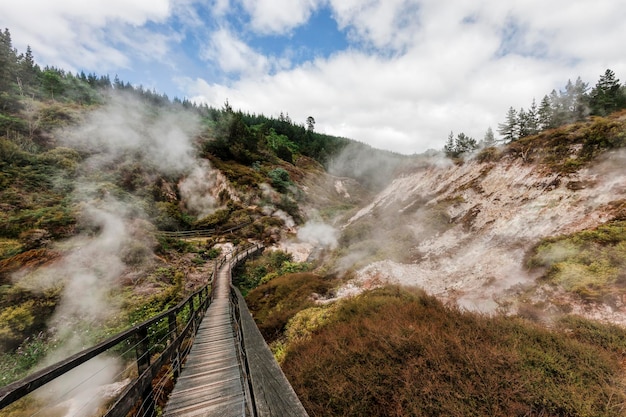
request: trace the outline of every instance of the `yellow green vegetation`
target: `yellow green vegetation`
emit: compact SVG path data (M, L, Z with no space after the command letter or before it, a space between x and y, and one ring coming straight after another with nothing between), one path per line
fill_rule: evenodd
M279 276L261 285L249 292L246 298L247 304L257 323L259 328L265 339L271 342L281 337L289 320L300 311L315 305L313 294L323 295L328 293L332 287L332 281L312 273L296 273Z
M613 221L592 230L587 230L567 236L546 239L535 248L529 260L529 267L534 268L542 267L546 269L543 279L547 282L579 295L588 301L602 301L608 296L620 296L626 293L626 221Z
M70 234L75 221L75 216L66 195L72 188L70 181L79 158L77 152L61 148L55 151L37 153L37 146L27 147L29 151L24 150L24 144L20 145L0 137L0 198L2 209L0 213L0 228L2 237L15 238L22 232L35 228L45 228L54 236L66 236Z
M267 283L277 277L287 274L301 272L306 272L311 266L306 263L293 262L293 256L287 253L279 250L267 251L260 257L256 259L248 261L239 268L234 275L233 281L239 288L244 296L251 290L262 284Z
M440 301L418 290L387 286L340 302L335 307L303 312L293 318L287 331L293 333L283 361L284 371L311 416L509 416L513 415L570 416L621 416L626 402L623 361L626 348L626 330L614 326L608 327L576 318L561 321L553 331L516 317L489 317L445 306ZM303 333L312 337L299 337Z
M38 361L42 359L50 348L45 333L46 321L53 311L58 298L58 293L53 291L40 294L35 294L15 286L1 285L0 291L0 386L5 385L25 375L27 370L31 369Z
M12 239L0 238L0 259L4 259L14 255L20 252L22 246L18 240Z

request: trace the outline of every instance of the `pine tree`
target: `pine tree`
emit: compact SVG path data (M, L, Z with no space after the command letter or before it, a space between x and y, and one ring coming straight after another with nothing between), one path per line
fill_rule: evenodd
M545 95L542 100L539 107L537 115L538 115L538 130L545 130L553 127L552 114L552 110L549 97Z
M453 157L455 156L455 152L454 137L453 132L451 131L444 146L444 153L449 157Z
M472 138L461 132L457 136L455 143L455 151L458 157L463 154L470 153L477 149L478 147L476 140Z
M592 90L590 98L591 113L598 115L605 115L624 107L625 101L624 95L619 82L612 70L607 69Z
M517 140L519 137L518 123L518 119L516 110L512 107L510 107L507 113L506 120L505 122L498 125L498 132L503 138L504 142L511 142Z
M307 130L307 132L311 132L311 134L314 130L315 123L316 123L314 118L312 116L308 116L306 120Z
M451 131L444 147L444 151L446 155L451 158L458 158L464 154L469 153L477 149L478 145L475 139L472 138L461 132L455 139L452 131Z
M531 106L527 113L527 128L529 135L536 135L539 131L538 108L534 97Z
M13 112L19 110L21 106L19 100L19 91L17 81L17 52L12 46L11 36L9 30L5 28L4 32L0 31L0 110L9 112Z
M579 75L576 80L573 89L574 98L573 105L574 120L579 121L584 120L589 114L588 96L587 92L588 88L588 83L584 83Z
M566 123L567 116L567 112L565 108L564 108L562 96L553 89L550 94L549 98L551 110L551 127L558 127Z
M18 65L17 71L18 77L24 89L34 89L36 86L37 82L36 82L38 75L41 71L37 64L35 63L34 58L31 47L27 45L27 49L25 54L20 55L17 65Z
M480 144L480 147L484 148L494 146L496 142L495 138L494 133L491 127L488 127L483 139Z
M518 136L519 138L523 138L527 136L529 136L529 126L528 128L529 120L528 115L526 111L522 108L520 108L520 109L517 113L517 118Z
M16 51L13 49L11 37L9 30L5 28L5 32L0 32L0 92L7 92L13 87L12 84L14 84L16 79L15 76L17 60Z

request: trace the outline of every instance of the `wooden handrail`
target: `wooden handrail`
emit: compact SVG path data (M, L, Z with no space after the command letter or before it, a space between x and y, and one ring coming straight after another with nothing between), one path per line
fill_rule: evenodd
M246 389L249 393L253 417L273 417L277 416L308 417L308 414L275 359L257 326L240 291L231 283L230 287L231 295L231 301L234 306L236 329L239 333L238 337L242 350L242 368L245 374ZM264 248L261 246L246 250L245 257ZM240 259L231 260L231 266L235 265Z
M170 332L178 327L176 321L179 313L189 306L190 314L182 330L171 339L168 344L158 357L152 359L150 353L152 346L148 346L145 352L137 352L139 376L126 387L104 416L109 417L122 417L127 415L137 401L150 390L151 382L164 364L170 362L174 357L179 355L181 346L185 340L195 335L200 321L210 304L213 294L208 289L212 284L218 270L228 261L233 266L264 247L260 245L253 245L236 249L229 261L225 255L216 261L214 269L207 284L186 298L176 306L126 330L113 336L98 344L75 354L63 360L4 387L0 388L0 409L4 408L40 387L104 352L140 334L147 334L150 327L167 318ZM179 363L185 359L181 358Z

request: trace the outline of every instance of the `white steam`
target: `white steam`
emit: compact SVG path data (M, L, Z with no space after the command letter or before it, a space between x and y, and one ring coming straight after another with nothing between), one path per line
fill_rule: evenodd
M154 169L161 175L170 176L185 175L184 179L179 183L179 190L183 204L197 217L203 217L213 212L217 206L217 197L220 191L225 188L225 181L218 170L214 170L207 160L197 158L194 140L200 130L200 119L195 113L187 111L177 111L170 107L161 107L149 106L131 94L112 94L104 106L90 113L81 127L64 133L63 141L92 155L88 162L91 170L98 170L120 161L133 161Z
M192 112L176 112L167 107L159 108L148 106L132 95L112 94L104 106L88 114L84 123L78 128L64 133L63 141L72 146L100 156L95 161L109 162L121 159L131 159L158 167L160 173L174 175L191 170L196 164L192 139L199 131L199 120Z
M541 286L535 280L541 271L527 271L525 264L529 250L542 239L596 227L614 217L620 201L626 200L626 177L624 152L614 152L592 167L564 176L515 159L503 160L496 164L468 161L462 165L444 166L437 164L419 167L397 178L374 198L373 202L356 213L347 223L346 227L356 231L365 230L364 241L354 241L349 252L363 254L357 257L350 255L337 262L339 268L348 266L358 268L357 277L350 288L363 288L374 283L389 282L420 286L430 293L457 301L464 307L488 312L501 305L510 305L516 293L524 287L533 286L541 298ZM549 265L573 254L573 249L564 245L554 245L551 251L539 250L538 260ZM379 261L380 255L391 248L404 262Z
M57 408L65 408L65 416L80 417L87 417L96 415L103 402L115 398L126 383L125 381L117 384L112 384L121 370L118 358L98 356L49 383L35 392L37 397L48 404L57 404Z
M114 201L108 201L103 207L96 207L91 204L87 205L83 212L83 222L91 225L98 229L96 236L91 238L63 259L55 271L59 276L64 277L65 283L62 295L62 301L57 308L49 324L54 328L58 328L58 333L75 331L77 323L96 326L106 320L116 310L111 303L109 295L115 286L117 279L124 270L126 266L121 258L123 245L132 238L128 235L128 220L123 217L125 207ZM60 334L61 339L66 339L66 335Z
M329 249L335 249L338 245L338 239L339 233L337 229L327 224L315 221L312 221L307 223L302 227L298 229L297 236L300 241L312 244L312 245Z
M53 364L96 343L92 333L117 315L119 306L113 301L112 293L117 289L119 276L127 269L124 259L128 257L129 251L140 249L139 254L151 253L151 245L137 230L137 220L132 219L130 208L110 197L102 200L84 202L80 223L86 228L93 231L93 235L78 236L60 244L66 251L65 257L54 265L16 279L16 285L40 291L48 291L62 288L59 301L53 315L48 322L48 327L57 345L38 366L43 367ZM120 379L118 375L121 365L119 358L101 355L73 370L36 391L36 396L47 404L69 405L72 416L89 416L94 414L106 399L98 393L106 386Z
M119 308L113 300L122 277L136 267L151 261L153 243L149 224L134 197L115 198L109 173L121 164L137 164L155 175L170 177L183 176L180 186L180 193L186 206L200 216L209 213L216 204L215 185L219 182L208 162L199 160L195 155L193 139L199 131L199 120L193 113L175 112L172 108L148 106L130 95L111 95L107 104L87 115L83 124L77 128L57 133L61 141L84 152L88 157L82 164L73 199L81 211L80 226L86 233L62 243L65 256L53 266L17 277L16 284L46 290L63 288L53 317L49 320L49 329L60 346L46 358L42 366L46 366L92 345L98 341L92 334L118 313ZM101 396L95 394L101 386L113 383L117 378L119 364L116 358L98 357L52 384L46 384L44 396L51 402L69 398L75 416L92 415L100 405Z
M217 194L222 188L218 187L218 183L223 183L219 171L211 169L208 162L203 160L197 165L194 168L189 175L179 182L178 186L182 200L184 201L188 210L199 218L204 217L214 212L218 204Z
M282 210L278 209L280 210L274 210L271 214L271 216L279 219L283 221L285 227L289 228L289 229L294 227L296 223L295 222L293 218L288 214Z

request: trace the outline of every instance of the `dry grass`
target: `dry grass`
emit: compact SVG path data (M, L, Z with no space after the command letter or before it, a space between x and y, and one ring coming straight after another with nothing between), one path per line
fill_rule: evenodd
M311 416L622 416L626 395L620 382L623 375L621 364L622 356L587 339L575 338L564 332L554 332L520 319L499 317L491 318L446 307L434 298L415 290L387 287L343 302L329 322L315 331L311 338L304 339L288 348L283 368Z

